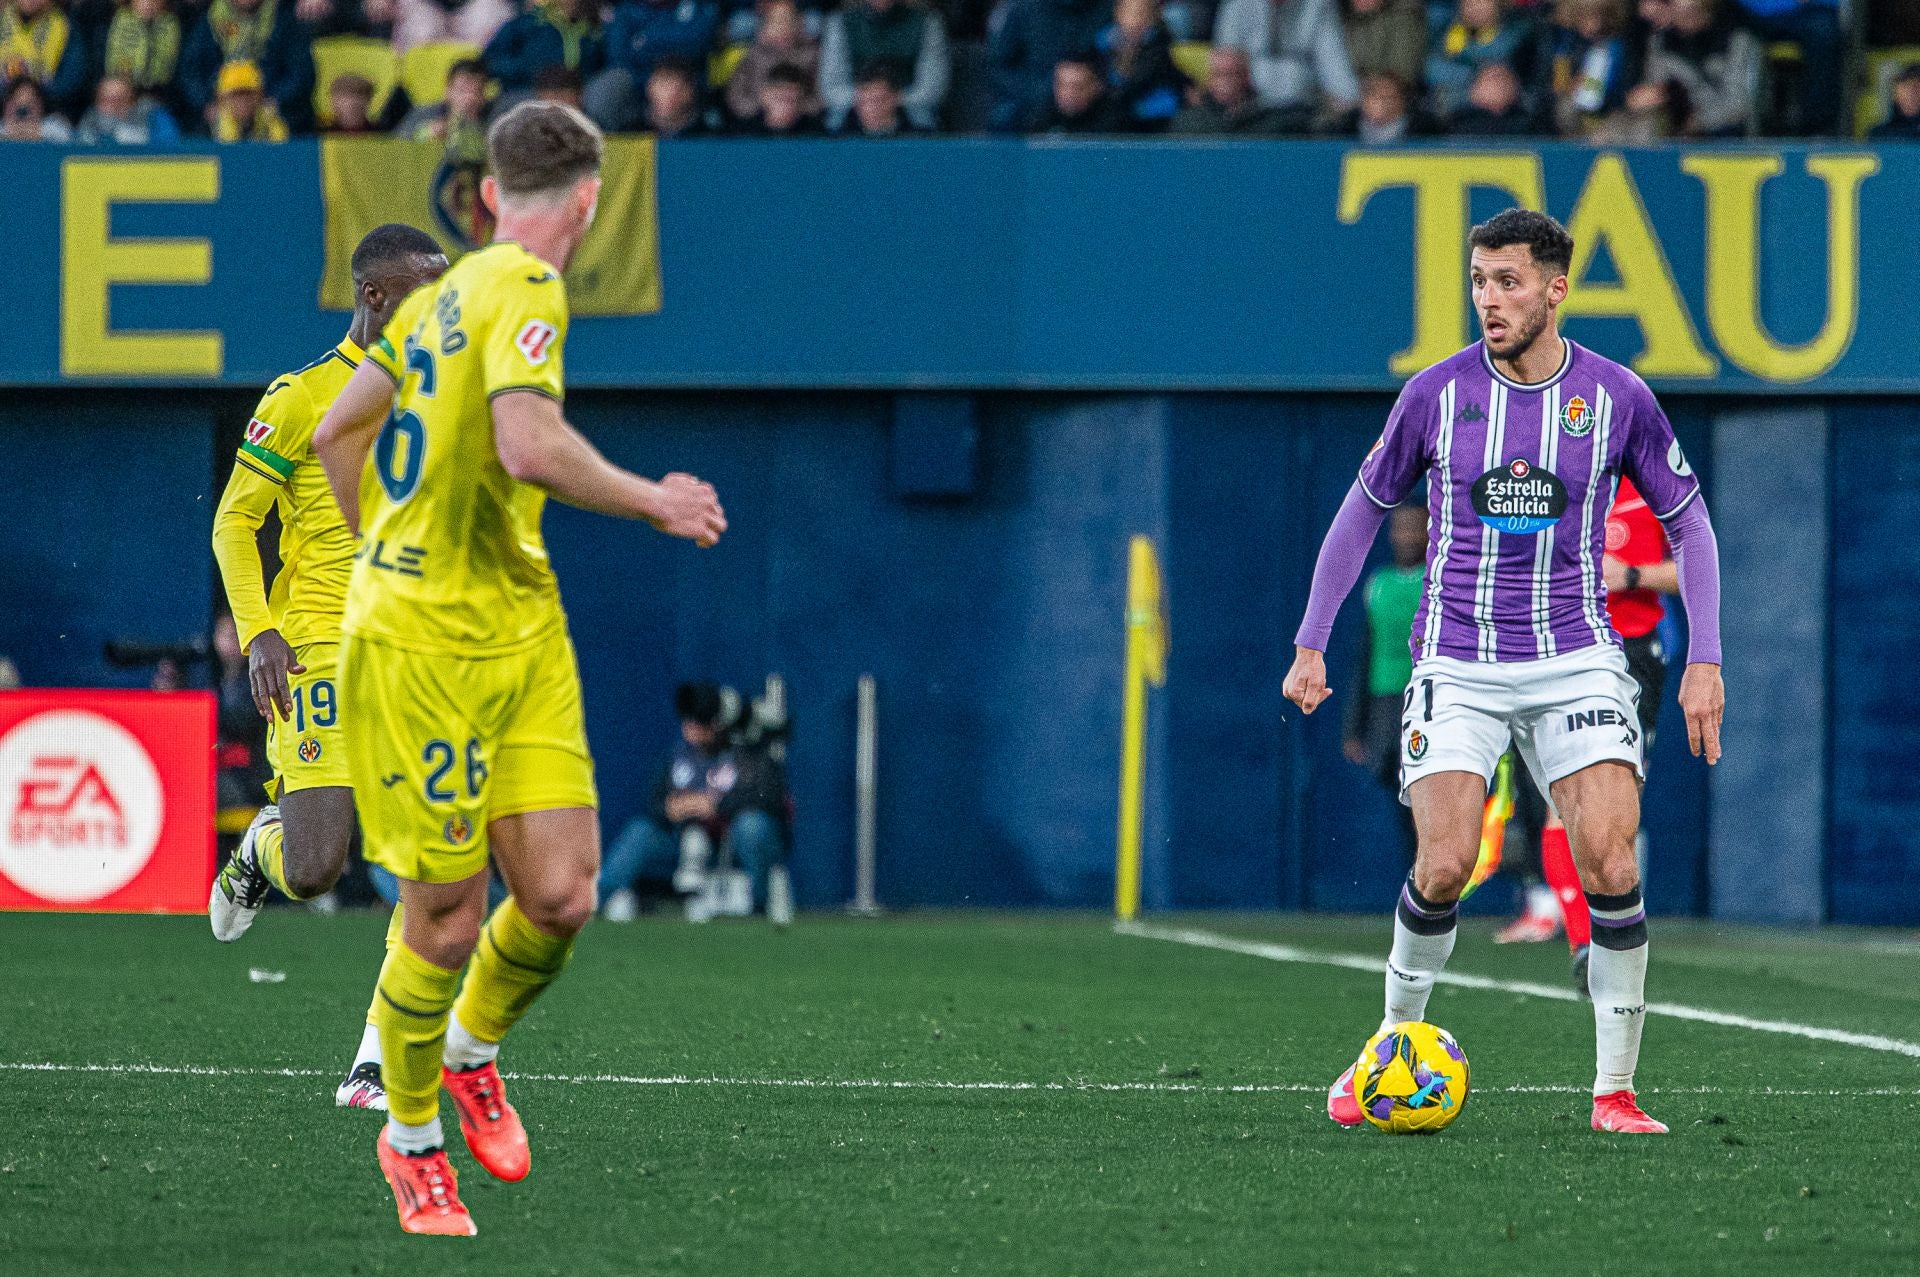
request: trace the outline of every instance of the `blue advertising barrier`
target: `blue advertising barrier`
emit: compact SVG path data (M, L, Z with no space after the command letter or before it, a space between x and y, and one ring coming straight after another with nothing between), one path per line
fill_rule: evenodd
M658 147L659 252L664 301L658 314L578 319L567 352L574 386L1383 390L1470 340L1463 237L1471 222L1515 202L1544 207L1569 223L1579 245L1565 314L1568 334L1632 365L1661 390L1879 392L1920 389L1909 333L1920 260L1911 250L1911 210L1920 199L1920 149L1674 148L1620 152L1554 145L1529 150L1354 149L1327 142L1030 142L946 139L873 147L834 142L669 142ZM317 146L311 142L159 154L14 146L0 153L0 178L10 193L11 267L0 290L14 329L0 351L0 383L260 384L336 341L343 317L319 309L325 217Z

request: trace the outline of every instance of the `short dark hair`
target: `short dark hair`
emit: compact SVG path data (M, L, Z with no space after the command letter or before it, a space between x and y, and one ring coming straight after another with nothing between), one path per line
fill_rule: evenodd
M798 87L804 91L813 88L813 78L804 69L789 63L781 63L774 66L767 71L763 79L763 87L775 84L784 84Z
M655 61L648 75L649 80L660 75L678 76L684 79L698 91L702 83L700 71L693 60L676 56L662 57Z
M887 58L875 58L867 61L858 68L856 75L856 84L865 84L882 80L896 90L901 90L912 81L911 73L904 63L897 59Z
M1920 79L1920 62L1907 63L1894 77L1894 83Z
M694 722L705 726L714 726L720 718L722 711L722 696L718 686L710 682L692 682L679 685L675 693L675 712L682 721Z
M479 77L483 82L488 78L488 73L484 65L479 59L464 58L454 61L449 67L447 73L447 82L451 83L454 78L463 75L471 75Z
M1547 214L1522 208L1511 208L1472 228L1469 238L1469 247L1492 250L1517 245L1527 246L1534 261L1556 274L1565 274L1570 270L1575 242L1564 226Z
M355 249L350 260L352 277L356 284L384 275L405 264L410 258L442 256L444 251L440 244L424 231L404 223L386 223L375 228L364 236Z
M575 107L553 101L527 100L512 107L489 128L487 144L490 171L500 190L509 196L535 195L564 190L600 170L605 143L600 130Z
M1096 50L1086 49L1071 52L1057 59L1055 66L1056 71L1062 65L1071 65L1083 67L1097 78L1102 76L1102 57Z

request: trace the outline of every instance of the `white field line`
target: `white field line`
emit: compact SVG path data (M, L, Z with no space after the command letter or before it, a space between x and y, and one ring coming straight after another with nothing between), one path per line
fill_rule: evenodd
M1213 1094L1324 1094L1325 1083L1275 1083L1210 1085L1176 1082L1019 1081L912 1079L828 1079L678 1075L568 1074L503 1072L504 1077L520 1082L647 1087L712 1087L817 1090L881 1090L985 1092L1055 1092ZM0 1072L83 1074L126 1076L237 1078L243 1077L332 1078L339 1076L336 1070L129 1063L0 1062ZM1649 1088L1645 1094L1847 1098L1920 1097L1920 1088L1791 1089L1700 1086ZM1589 1094L1589 1088L1565 1085L1510 1085L1485 1089L1506 1094Z
M1118 933L1278 961L1336 967L1384 975L1385 960L1358 955L1321 952L1284 945L1239 939L1197 929L1170 928L1138 923L1117 923L1115 929ZM1920 1043L1889 1037L1775 1020L1766 1020L1675 1003L1649 1002L1646 1009L1649 1014L1847 1045L1920 1059ZM1528 982L1499 980L1444 970L1438 977L1438 983L1467 988L1510 993L1561 1001L1580 1001L1578 994L1569 988Z

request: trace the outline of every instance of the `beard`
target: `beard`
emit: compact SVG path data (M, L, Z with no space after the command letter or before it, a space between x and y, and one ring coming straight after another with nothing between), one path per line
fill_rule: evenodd
M1544 306L1523 316L1517 321L1510 321L1505 339L1498 344L1485 337L1483 320L1483 339L1490 354L1499 359L1512 360L1526 353L1545 331L1550 321L1550 308Z

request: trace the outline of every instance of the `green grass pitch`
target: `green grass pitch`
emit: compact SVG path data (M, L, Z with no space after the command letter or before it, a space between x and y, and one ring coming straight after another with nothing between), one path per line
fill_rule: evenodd
M1644 1103L1675 1130L1662 1140L1595 1135L1587 1129L1592 1027L1587 1007L1494 989L1440 988L1429 1016L1458 1034L1473 1063L1474 1096L1452 1130L1430 1139L1338 1130L1324 1118L1324 1087L1373 1027L1381 994L1378 974L1247 957L1119 934L1093 916L907 914L871 921L805 917L792 931L655 919L589 929L566 976L510 1039L502 1062L534 1143L534 1175L518 1187L493 1184L452 1140L463 1191L482 1231L475 1240L404 1238L373 1158L376 1116L332 1108L331 1092L358 1036L385 919L273 910L235 947L216 946L199 919L5 917L0 924L0 1271L10 1274L599 1273L745 1274L1118 1273L1884 1273L1920 1271L1919 1060L1895 1053L1707 1023L1650 1018L1641 1074ZM1728 931L1655 921L1651 995L1659 1001L1911 1040L1920 1034L1920 947L1854 936ZM1384 954L1386 920L1210 917L1183 924L1328 953ZM1563 946L1495 948L1471 925L1452 969L1499 979L1564 982ZM74 1071L77 1065L205 1066L210 1072ZM1038 1089L937 1088L934 1083L1062 1084ZM286 972L284 983L251 983L250 966Z

